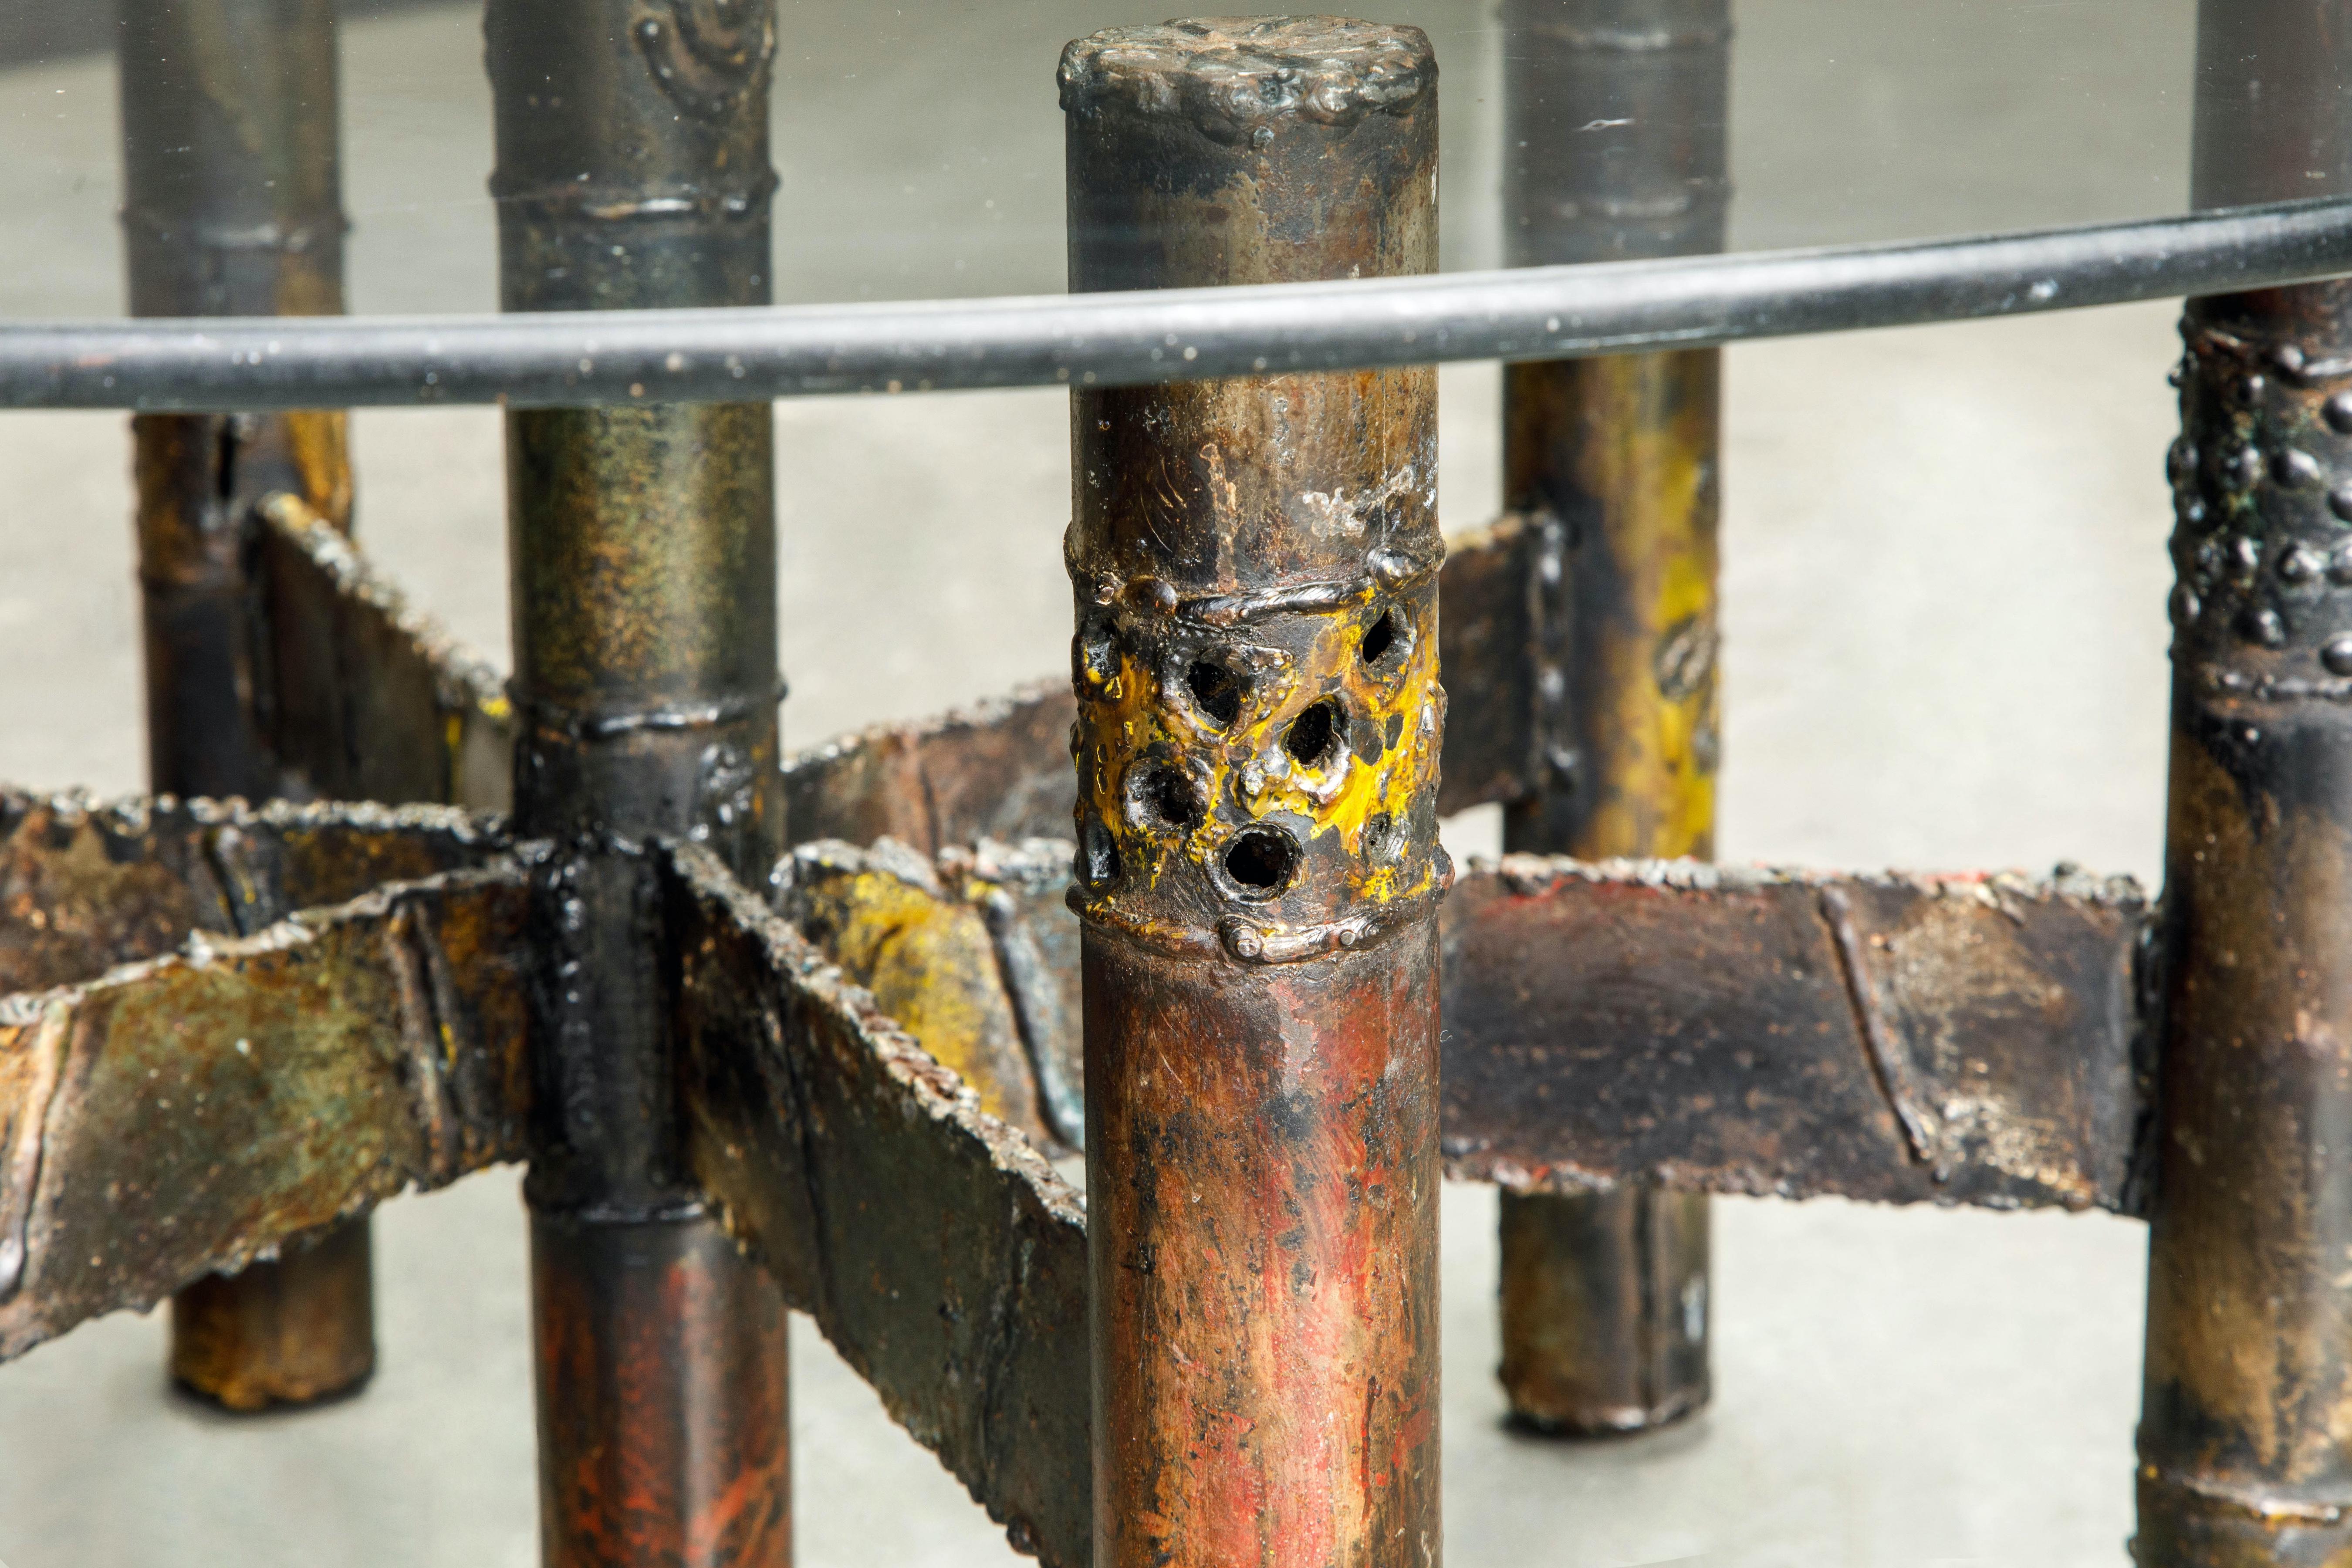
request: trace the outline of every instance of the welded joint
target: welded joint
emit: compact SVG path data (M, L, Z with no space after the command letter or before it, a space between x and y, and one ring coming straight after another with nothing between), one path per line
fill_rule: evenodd
M2352 486L2346 437L2352 437L2352 384L2328 392L2333 384L2352 382L2352 358L2314 359L2292 342L2262 344L2192 318L2181 323L2187 356L2174 381L2191 374L2223 387L2222 429L2178 437L2166 456L2177 521L2174 552L2179 579L2168 605L2173 626L2186 637L2194 627L2205 660L2188 671L2201 692L2226 700L2352 702L2352 637L2314 612L2352 580ZM2227 638L2215 638L2208 622L2227 616Z
M1525 599L1528 629L1527 656L1530 662L1534 710L1530 717L1531 758L1525 777L1542 781L1546 792L1571 795L1581 784L1584 765L1576 728L1577 719L1570 672L1573 660L1574 606L1570 580L1570 554L1576 542L1569 523L1548 507L1521 517L1522 548L1526 551Z

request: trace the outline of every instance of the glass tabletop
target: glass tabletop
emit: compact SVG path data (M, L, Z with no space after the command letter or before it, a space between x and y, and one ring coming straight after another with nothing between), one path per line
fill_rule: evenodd
M2038 6L1958 0L1895 8L1862 0L1779 0L1739 6L1728 47L1727 246L1744 250L2053 226L2176 214L2189 207L2196 18L2189 0L2094 0ZM777 302L798 303L1058 292L1064 286L1063 129L1053 74L1063 44L1097 27L1162 18L1169 7L1076 0L926 1L893 5L780 5L772 69ZM346 3L341 31L344 204L351 218L350 306L360 314L490 310L497 305L490 101L478 4ZM0 169L0 319L91 318L122 314L121 157L113 36L97 8L15 6L0 22L0 117L14 153ZM1506 76L1535 46L1486 0L1402 0L1378 14L1426 30L1443 70L1443 266L1458 270L1509 264L1504 186L1516 151L1505 114ZM1557 125L1562 134L1617 135L1604 113ZM2328 195L2326 181L2306 181L2264 195Z

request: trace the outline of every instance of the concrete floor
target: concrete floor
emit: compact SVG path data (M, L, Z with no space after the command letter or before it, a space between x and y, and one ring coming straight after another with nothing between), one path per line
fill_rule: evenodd
M2161 811L2170 308L2143 308L1735 349L1727 365L1725 858L1826 865L2044 866L2058 858L2154 876ZM1454 1562L1575 1568L1682 1562L1748 1568L2116 1564L2127 1531L2144 1255L2139 1227L2116 1219L1720 1202L1717 1405L1680 1432L1593 1448L1530 1442L1504 1431L1494 1384L1492 1194L1454 1188L1444 1206L1447 1535ZM114 1318L0 1371L0 1558L12 1568L200 1563L526 1564L535 1540L520 1216L513 1179L492 1174L378 1215L382 1373L364 1398L317 1413L232 1423L172 1397L161 1378L161 1319ZM1733 128L1741 245L1775 245L2121 216L2177 207L2184 187L2189 7L2180 0L2048 6L1782 0L1744 8ZM1066 405L1057 394L790 404L778 408L786 721L796 744L877 719L927 712L1061 667L1068 606L1056 548L1067 501ZM782 6L780 297L819 299L1058 288L1059 130L1046 81L1063 38L1166 7L929 2L897 7ZM0 777L129 793L142 784L124 429L110 415L0 418ZM355 305L366 310L488 308L492 300L486 100L471 14L443 9L352 24L345 34ZM120 302L111 71L89 59L0 73L0 316L109 315ZM801 1561L810 1568L1012 1563L998 1534L813 1334L801 1336L795 1407ZM357 422L364 543L466 637L504 657L499 422L482 410L366 413ZM1429 27L1446 63L1448 265L1493 259L1493 35L1484 2L1393 8ZM1468 526L1496 506L1496 374L1467 366L1443 374L1444 518Z

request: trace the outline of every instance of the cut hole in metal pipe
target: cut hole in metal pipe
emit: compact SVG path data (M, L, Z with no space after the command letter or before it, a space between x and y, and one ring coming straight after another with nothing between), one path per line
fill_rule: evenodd
M1196 708L1218 728L1229 726L1238 718L1246 689L1244 682L1225 666L1208 659L1195 659L1187 669L1186 684Z
M1242 897L1255 900L1271 899L1287 889L1296 879L1301 858L1299 847L1290 835L1274 827L1255 826L1236 834L1223 851L1222 865Z
M1319 768L1330 763L1338 753L1344 721L1337 700L1328 699L1311 705L1293 721L1285 734L1283 747L1294 761L1304 766Z

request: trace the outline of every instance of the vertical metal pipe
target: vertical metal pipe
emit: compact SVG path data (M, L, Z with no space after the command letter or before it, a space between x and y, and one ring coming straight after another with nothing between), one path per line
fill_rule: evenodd
M1423 368L1075 394L1075 515L1066 552L1076 591L1079 868L1091 1245L1095 1557L1098 1568L1432 1564L1439 1559L1435 903L1450 879L1433 810L1444 707L1437 674L1434 373ZM1196 21L1107 31L1069 46L1059 74L1067 122L1071 287L1088 290L1423 273L1435 265L1435 60L1418 29L1316 17Z
M1711 856L1717 748L1716 632L1719 353L1703 350L1506 367L1506 505L1528 516L1546 775L1543 792L1506 810L1507 848L1589 858ZM1729 0L1506 0L1506 237L1511 265L1564 264L1718 251L1726 221ZM1709 1237L1706 1197L1629 1184L1581 1196L1501 1194L1501 1377L1517 1420L1538 1429L1575 1435L1635 1432L1679 1419L1706 1402Z
M120 45L130 298L134 315L339 314L344 307L334 12L331 0L122 0ZM341 412L133 418L151 781L156 793L264 799L278 792L268 735L270 693L256 591L246 564L260 501L286 490L347 525L352 490ZM171 1367L181 1384L235 1410L314 1400L357 1387L373 1369L371 1256L363 1219L234 1277L208 1277L173 1298Z
M2180 382L2183 432L2168 460L2176 502L2172 724L2165 892L2158 964L2163 1004L2136 1558L2146 1568L2252 1568L2352 1561L2352 282L2190 300ZM2200 207L2352 190L2352 126L2341 93L2352 57L2339 8L2264 0L2209 0L2200 9L2193 199Z
M507 424L520 826L559 846L535 881L540 1118L530 1179L538 1368L542 1559L552 1565L786 1564L791 1549L785 1312L772 1281L740 1257L682 1173L676 1142L665 964L644 844L657 835L708 842L750 886L764 886L782 846L772 412L756 405L517 412ZM485 29L495 98L503 306L512 310L764 304L772 294L768 89L775 34L768 0L490 0Z

